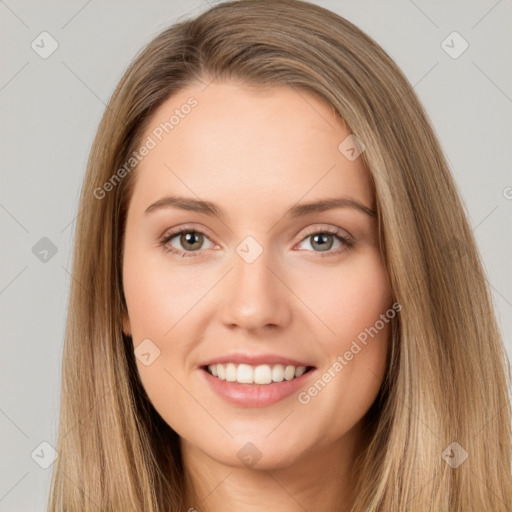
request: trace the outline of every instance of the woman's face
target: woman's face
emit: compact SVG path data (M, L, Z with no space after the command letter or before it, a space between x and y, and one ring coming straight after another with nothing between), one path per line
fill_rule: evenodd
M384 377L392 315L390 290L379 247L369 176L347 131L327 104L308 93L285 87L251 90L231 82L189 86L162 104L155 112L143 136L136 182L128 213L124 245L123 279L128 315L123 322L125 332L132 335L141 380L154 407L188 447L229 466L254 465L260 468L284 467L308 454L354 444L362 419L376 397ZM330 208L306 206L321 201L334 201Z

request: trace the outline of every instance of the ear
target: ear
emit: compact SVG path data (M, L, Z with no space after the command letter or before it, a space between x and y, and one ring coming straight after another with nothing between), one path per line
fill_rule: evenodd
M125 335L130 336L131 336L131 326L129 318L127 313L123 313L123 317L122 321L123 325L123 331Z

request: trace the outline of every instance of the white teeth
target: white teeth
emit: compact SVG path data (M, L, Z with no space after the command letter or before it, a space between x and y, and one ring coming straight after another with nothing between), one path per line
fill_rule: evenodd
M282 382L284 379L284 366L279 364L272 367L272 381L277 382Z
M304 374L306 369L306 367L302 366L295 368L295 377L298 377Z
M272 371L270 365L259 365L254 370L254 382L258 384L268 384L272 382Z
M286 366L284 373L284 378L289 381L293 379L295 375L295 367L293 366Z
M233 382L237 380L237 369L236 367L233 363L229 363L226 365L225 378L228 381Z
M242 383L253 383L253 370L251 366L246 364L240 364L239 366L238 364L237 375L237 382Z
M263 365L253 366L246 364L240 364L229 363L225 364L216 364L208 366L209 372L220 379L245 384L269 384L273 382L281 382L285 380L289 381L304 374L306 370L306 366L300 366L296 367L292 365L284 366L280 364L272 365Z

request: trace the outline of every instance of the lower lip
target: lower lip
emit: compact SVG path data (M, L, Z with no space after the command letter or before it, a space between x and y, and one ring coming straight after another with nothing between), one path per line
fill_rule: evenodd
M281 382L261 385L255 384L243 384L222 380L212 375L202 367L200 370L207 382L217 394L231 403L239 406L248 407L263 407L271 405L285 398L298 391L315 371L314 368L301 376L288 381L285 380Z

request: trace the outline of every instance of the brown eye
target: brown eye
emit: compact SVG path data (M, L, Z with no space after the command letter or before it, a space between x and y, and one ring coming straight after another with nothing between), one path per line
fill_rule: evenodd
M192 253L200 253L205 241L209 241L210 246L205 248L211 248L213 244L206 235L206 234L196 229L182 229L182 230L171 233L165 236L160 243L163 247L165 251L179 254L183 257L188 256L196 256Z
M196 251L201 248L205 236L201 233L193 231L188 232L182 232L179 239L181 246L186 250Z

